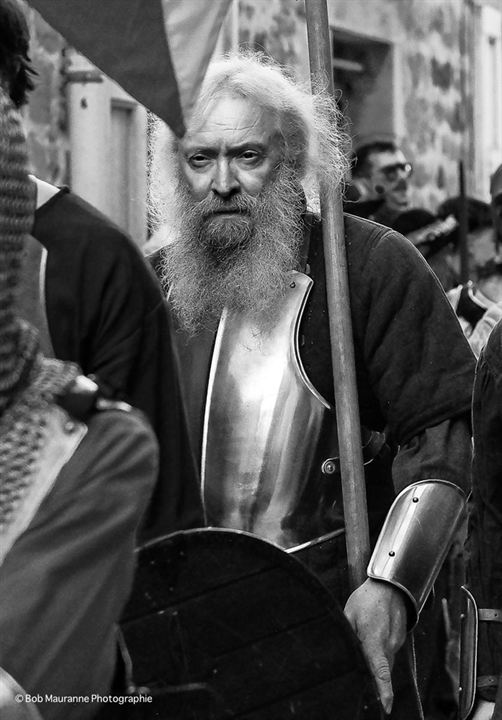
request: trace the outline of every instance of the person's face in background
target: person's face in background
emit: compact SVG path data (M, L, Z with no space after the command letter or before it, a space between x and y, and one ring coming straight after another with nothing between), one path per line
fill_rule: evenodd
M412 173L412 167L400 150L370 153L369 160L371 165L370 182L377 196L384 197L385 201L389 208L401 212L409 208L411 201L411 188L409 180Z

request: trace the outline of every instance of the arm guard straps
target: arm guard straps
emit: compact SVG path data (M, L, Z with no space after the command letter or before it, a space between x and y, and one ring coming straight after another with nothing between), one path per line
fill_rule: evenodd
M388 582L401 589L410 600L415 616L410 619L410 628L414 626L440 569L445 559L464 510L465 498L463 491L452 483L441 480L426 480L414 484L404 489L396 498L387 516L368 566L368 577Z

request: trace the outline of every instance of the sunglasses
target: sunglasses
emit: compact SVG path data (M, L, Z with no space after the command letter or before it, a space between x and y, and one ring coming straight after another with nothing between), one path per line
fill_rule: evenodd
M413 171L411 163L408 162L404 163L397 163L385 166L379 169L380 171L385 177L388 182L393 182L397 180L399 176L399 172L403 174L405 178L410 177Z

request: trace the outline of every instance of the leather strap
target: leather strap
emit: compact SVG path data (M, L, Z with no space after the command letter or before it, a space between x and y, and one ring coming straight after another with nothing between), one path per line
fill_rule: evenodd
M478 677L476 685L478 689L484 689L497 687L497 692L494 712L492 716L492 720L502 720L502 677L495 675L486 675ZM502 612L500 609L486 608L478 608L478 617L480 622L489 622L502 623Z
M502 623L502 612L500 609L480 608L478 612L479 621L484 622L495 622Z
M386 437L385 433L377 431L369 431L363 426L361 429L365 443L362 448L364 466L368 465L376 459L386 444ZM339 456L326 458L322 464L321 469L324 474L332 474L336 472L340 472L340 461Z
M476 687L479 689L484 689L493 687L498 685L500 680L500 676L492 675L484 675L477 678Z

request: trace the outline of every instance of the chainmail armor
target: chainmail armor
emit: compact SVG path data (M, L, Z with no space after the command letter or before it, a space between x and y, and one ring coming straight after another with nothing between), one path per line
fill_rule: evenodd
M14 518L16 510L29 491L31 485L38 478L33 473L38 455L45 442L47 430L45 420L47 410L54 404L54 395L64 391L80 373L78 367L70 363L64 363L58 360L46 359L39 355L33 364L27 387L19 393L0 418L0 538Z
M29 500L30 489L37 483L36 460L46 438L45 418L55 396L65 390L79 373L78 367L74 364L43 358L39 351L38 336L34 329L15 316L15 299L21 268L24 241L32 226L35 203L34 189L28 177L26 145L19 115L6 94L0 88L0 544L6 536L9 526L15 522L17 509L23 501Z

